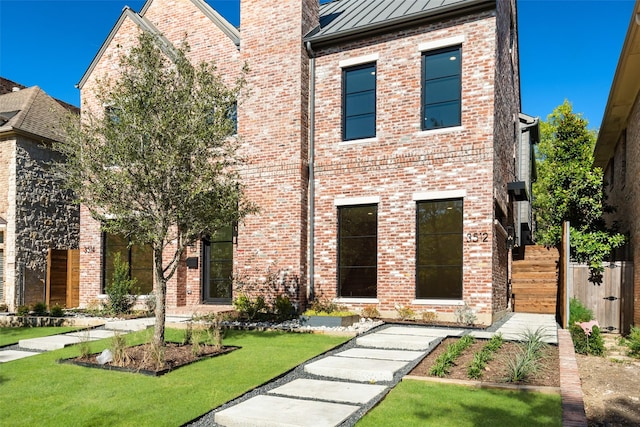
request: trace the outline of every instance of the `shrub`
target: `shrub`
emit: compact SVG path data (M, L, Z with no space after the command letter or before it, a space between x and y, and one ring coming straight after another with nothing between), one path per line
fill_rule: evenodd
M570 311L569 324L572 325L578 322L587 322L594 319L593 312L582 304L579 300L575 298L571 298L570 303Z
M435 322L437 319L437 313L433 311L424 311L421 316L423 321L428 322Z
M84 358L88 358L91 353L90 344L89 346L90 340L90 334L88 329L84 330L80 336L80 341L78 345L80 354L80 357Z
M222 341L223 343L224 333L223 323L225 316L221 313L215 313L211 319L207 332L209 336L209 340L216 349L216 350L220 350L223 346Z
M365 305L362 310L361 315L366 318L372 318L370 319L378 318L380 317L380 313L376 306L377 305Z
M576 353L586 355L603 356L605 350L604 343L598 326L593 326L590 335L587 334L579 324L572 324L569 329Z
M129 356L127 353L127 345L125 336L117 332L113 336L111 340L111 350L113 357L113 364L116 366L124 366L130 361Z
M473 310L465 301L463 306L460 306L455 309L455 313L457 322L466 325L472 325L477 321L477 317Z
M28 316L30 311L29 307L25 305L20 305L19 307L18 305L16 312L17 316L20 316L25 317L23 316Z
M409 307L406 307L402 305L396 305L395 308L396 311L398 316L401 320L410 320L414 318L416 314L414 310Z
M631 327L631 331L627 339L625 344L629 349L628 355L636 358L640 358L640 328L635 327Z
M53 317L63 317L64 315L64 311L62 307L59 305L57 304L53 306L50 311L50 315Z
M258 314L264 312L267 307L264 297L260 295L253 298L241 292L233 301L234 308L238 311L241 317L245 318L250 321L254 320Z
M507 376L505 379L506 382L519 382L524 381L529 377L536 374L538 372L540 365L540 357L529 349L526 345L519 345L517 352L506 360Z
M289 320L295 317L296 311L293 305L288 296L284 295L278 295L275 300L272 309L274 315L277 321L284 321Z
M4 312L4 313L8 312L8 305L3 303L1 304L0 305L0 312Z
M42 302L38 302L33 305L32 310L34 315L37 316L43 316L47 315L47 307L46 303Z
M331 300L327 299L316 299L312 304L310 310L316 313L320 313L331 314L338 312L343 312L348 311L345 307L338 304Z
M108 296L108 311L114 315L129 313L135 302L134 298L131 294L133 287L136 283L136 279L129 279L129 264L121 259L121 255L118 251L114 257L113 265L114 267L112 282L106 286L105 291Z

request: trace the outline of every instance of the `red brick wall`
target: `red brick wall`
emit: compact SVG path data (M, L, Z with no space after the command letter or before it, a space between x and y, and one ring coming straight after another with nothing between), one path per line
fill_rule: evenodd
M454 19L392 34L338 45L317 51L316 114L316 137L315 288L318 293L330 297L336 296L336 263L337 210L333 201L342 198L375 196L380 198L378 209L378 268L377 297L380 310L393 313L395 304L410 305L417 311L437 310L441 317L452 317L457 305L412 305L415 299L415 204L412 193L456 190L466 192L464 199L464 233L487 233L487 241L464 242L463 298L484 322L490 321L494 297L492 289L494 264L498 261L497 247L493 247L494 156L495 133L493 128L496 98L495 82L496 20L494 13L484 12L470 17ZM437 131L420 132L421 43L462 36L462 128ZM341 143L341 72L339 61L377 53L377 135L374 141Z

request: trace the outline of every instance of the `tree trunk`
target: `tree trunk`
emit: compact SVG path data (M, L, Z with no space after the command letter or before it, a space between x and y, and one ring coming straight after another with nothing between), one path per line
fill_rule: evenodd
M154 249L154 270L155 279L154 284L156 301L155 314L155 321L153 343L156 348L164 347L165 343L165 328L166 306L166 280L163 273L162 256L162 249Z

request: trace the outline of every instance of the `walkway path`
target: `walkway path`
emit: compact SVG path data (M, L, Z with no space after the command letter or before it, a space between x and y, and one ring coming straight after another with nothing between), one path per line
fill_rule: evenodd
M387 325L357 338L336 351L315 359L299 367L284 377L257 389L207 414L190 425L195 426L298 426L305 427L350 426L378 402L440 342L447 337L457 337L469 334L478 338L486 338L500 332L506 340L521 339L523 334L532 333L540 328L545 334L545 342L558 343L557 325L553 315L538 315L516 314L490 331L412 326Z

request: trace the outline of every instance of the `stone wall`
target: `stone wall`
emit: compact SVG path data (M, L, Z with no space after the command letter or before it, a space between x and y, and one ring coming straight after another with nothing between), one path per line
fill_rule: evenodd
M48 249L78 249L79 221L79 209L77 204L73 203L74 199L72 193L64 189L61 182L52 175L51 165L54 155L49 148L24 138L19 138L16 147L16 205L15 209L16 235L15 239L16 255L15 275L17 288L24 282L23 294L16 297L26 305L44 301Z

